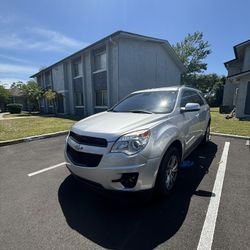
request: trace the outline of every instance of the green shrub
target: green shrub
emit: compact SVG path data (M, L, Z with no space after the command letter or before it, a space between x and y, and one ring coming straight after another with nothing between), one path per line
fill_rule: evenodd
M21 113L22 109L22 104L18 104L12 103L13 104L8 104L7 107L8 111L12 114L17 114Z

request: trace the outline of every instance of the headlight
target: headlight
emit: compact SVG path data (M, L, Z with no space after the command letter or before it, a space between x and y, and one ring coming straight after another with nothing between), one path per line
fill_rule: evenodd
M135 154L142 150L147 144L149 140L150 136L150 131L148 130L139 130L141 131L136 131L125 135L121 137L116 141L111 150L111 152L121 152L126 154L131 155Z

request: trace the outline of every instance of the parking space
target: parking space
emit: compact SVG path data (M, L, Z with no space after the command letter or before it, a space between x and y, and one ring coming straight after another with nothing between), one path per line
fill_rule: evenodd
M150 203L128 202L127 197L123 197L119 199L96 192L75 181L64 166L63 150L65 139L64 136L2 147L0 149L0 243L1 249L140 249L196 249L201 241L208 245L211 240L213 249L247 249L249 245L250 225L249 197L250 189L249 181L250 175L250 149L246 147L244 140L239 140L214 136L209 144L194 151L188 159L195 163L190 167L186 167L181 169L175 191L171 196L163 200L154 200ZM210 229L213 227L212 220L207 220L211 205L211 201L216 198L218 202L218 216L215 216L215 221L212 239L202 237L202 233L206 228L206 220ZM222 170L224 160L222 156L226 142L230 142L223 179L218 179L218 169ZM222 186L221 197L215 186L216 180ZM215 209L209 214L214 215ZM47 171L36 172L43 169ZM32 173L36 174L27 176Z

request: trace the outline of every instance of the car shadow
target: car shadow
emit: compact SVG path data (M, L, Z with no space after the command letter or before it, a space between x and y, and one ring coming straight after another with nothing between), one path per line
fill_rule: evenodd
M112 249L152 249L171 238L181 227L186 217L192 195L197 195L208 198L214 195L211 192L202 190L195 191L205 175L208 173L210 165L216 154L217 150L217 145L210 141L206 147L200 147L193 152L187 159L195 163L190 167L181 169L179 175L176 185L175 191L168 197L164 199L153 199L150 203L128 202L107 196L94 191L75 180L73 176L69 175L63 182L59 188L58 193L58 198L64 215L69 226L88 239L105 248Z

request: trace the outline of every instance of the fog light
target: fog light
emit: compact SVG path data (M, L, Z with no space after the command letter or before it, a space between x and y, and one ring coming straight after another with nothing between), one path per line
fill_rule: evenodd
M139 173L125 173L123 174L122 174L121 178L117 180L113 180L112 182L119 182L126 188L131 188L135 187L135 186L137 182Z

